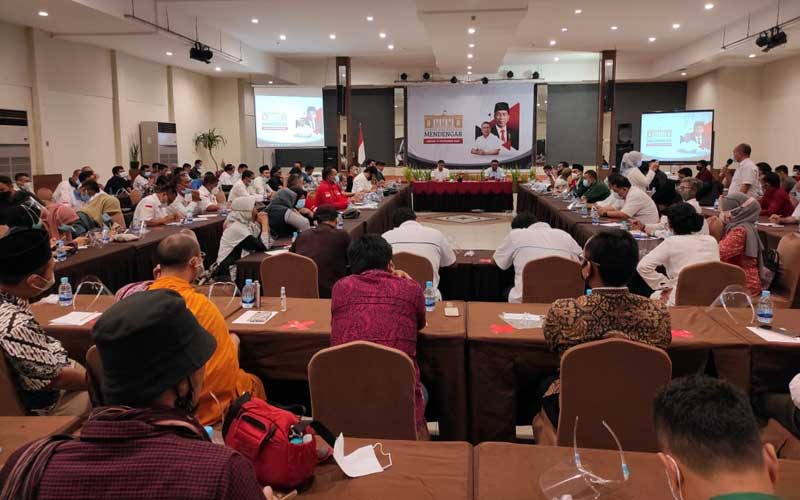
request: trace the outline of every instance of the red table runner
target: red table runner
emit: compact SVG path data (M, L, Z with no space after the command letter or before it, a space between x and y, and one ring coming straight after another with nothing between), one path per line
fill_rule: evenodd
M413 182L413 194L421 195L462 194L512 194L512 182L508 181L478 181L456 182Z

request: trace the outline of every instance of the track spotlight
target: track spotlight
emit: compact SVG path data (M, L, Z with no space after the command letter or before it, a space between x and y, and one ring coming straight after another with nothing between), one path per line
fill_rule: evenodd
M197 41L194 46L190 48L190 59L197 60L204 63L209 64L213 57L213 53L209 47Z
M431 75L427 72L426 72L422 74L422 76L423 80L427 81L430 80Z
M489 83L489 81L488 77L484 77L481 79L481 83L485 85Z
M512 79L514 76L514 72L509 70L506 74L506 76L508 79Z
M408 77L407 72L406 74L405 72L400 74L400 78L402 81L406 81Z
M768 30L760 33L756 40L756 45L761 48L763 52L767 52L772 49L787 43L787 35L778 25Z
M454 84L458 83L458 80L456 76L453 76L450 80L451 83Z

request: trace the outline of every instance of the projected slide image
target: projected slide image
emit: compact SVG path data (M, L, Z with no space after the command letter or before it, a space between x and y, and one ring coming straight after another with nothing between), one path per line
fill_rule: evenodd
M324 147L324 119L321 89L307 89L299 88L295 90L289 89L279 89L284 95L263 95L257 91L255 95L255 117L257 147L299 148ZM293 92L300 94L315 93L319 95L285 95Z
M640 150L644 155L666 162L692 162L700 160L710 161L712 157L713 129L713 111L688 111L669 113L642 113Z

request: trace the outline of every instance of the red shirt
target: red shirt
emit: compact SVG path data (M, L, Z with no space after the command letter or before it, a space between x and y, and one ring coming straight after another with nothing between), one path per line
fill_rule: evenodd
M777 214L784 218L792 215L794 208L790 200L789 195L784 189L780 188L766 189L760 201L761 211L761 215L772 215Z
M416 360L418 332L426 326L426 315L424 295L419 284L413 280L399 278L386 271L371 270L358 275L352 275L341 279L334 285L332 293L332 320L331 345L338 345L360 340L372 342L400 350L407 354L414 363L417 385L415 392L417 428L425 427L424 413L425 407L422 395L419 367Z
M349 202L347 197L341 193L339 186L335 183L326 180L322 181L315 194L314 201L314 205L317 207L324 205L332 205L338 210L345 210L348 206Z
M701 172L698 172L696 176L697 179L705 183L707 182L711 182L713 179L711 172L707 169L706 169Z

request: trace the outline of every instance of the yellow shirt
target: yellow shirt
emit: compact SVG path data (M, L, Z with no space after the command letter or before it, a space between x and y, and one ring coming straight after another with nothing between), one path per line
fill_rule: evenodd
M171 276L158 278L149 288L150 290L163 289L173 290L180 294L201 326L215 338L217 345L215 352L205 367L205 380L200 395L197 417L203 425L210 425L220 421L233 400L245 392L250 392L255 396L265 398L263 387L258 378L240 369L237 349L231 338L224 318L218 309L206 296L195 291L192 285L183 279ZM211 397L212 392L219 404Z
M105 192L101 192L96 195L80 209L77 210L85 213L99 226L103 226L103 214L108 214L110 217L121 212L121 206L119 201L116 197L109 195Z

